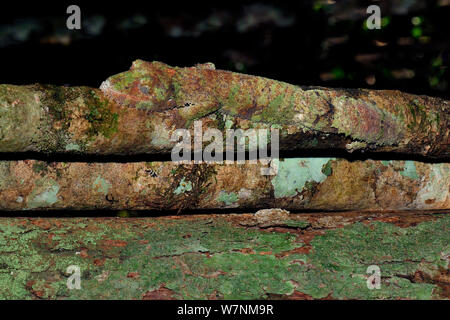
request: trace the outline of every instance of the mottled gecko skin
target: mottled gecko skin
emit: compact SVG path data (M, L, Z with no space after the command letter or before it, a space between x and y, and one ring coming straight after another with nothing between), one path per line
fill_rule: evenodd
M20 86L0 84L0 153L36 152L46 154L128 155L133 154L170 154L176 143L171 138L177 129L187 129L194 135L195 121L201 120L203 130L218 129L224 135L227 129L279 129L279 149L291 152L318 151L328 154L334 154L332 150L370 152L394 152L406 156L423 156L449 162L450 156L450 102L442 99L408 94L397 91L380 91L360 89L337 89L301 87L266 78L218 70L210 63L187 68L172 67L160 62L147 62L137 59L130 70L111 77L101 85L101 90L87 87L64 87L41 85Z
M207 72L216 69L212 63L199 64L191 68L183 68L171 67L160 62L146 62L142 60L134 61L130 70L113 76L104 81L100 87L104 94L112 99L121 105L151 112L156 111L164 111L169 109L187 107L195 105L200 105L208 108L218 103L212 99L214 89L211 82L205 83L199 77L195 77L197 74L203 78L211 78L215 75ZM202 86L197 86L186 88L190 85L198 84L202 82ZM203 92L207 93L208 97L201 93ZM200 99L196 96L200 94Z
M279 126L294 126L305 132L309 131L350 138L352 142L347 145L347 150L366 149L383 147L384 151L397 150L430 156L450 157L449 142L449 126L450 102L442 99L408 94L397 91L380 91L360 89L351 90L301 87L270 79L215 69L213 64L209 63L186 68L172 67L160 62L149 62L138 60L132 64L131 70L109 77L100 87L106 96L123 106L144 110L149 113L166 111L175 108L179 109L181 115L194 115L199 118L220 110L221 114L247 119L253 122Z

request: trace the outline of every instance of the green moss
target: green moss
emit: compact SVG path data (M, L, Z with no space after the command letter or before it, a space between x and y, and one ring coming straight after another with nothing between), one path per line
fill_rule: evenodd
M226 117L227 116L220 112L220 108L214 112L214 114L216 118L217 123L217 127L220 131L225 132L226 126L226 120L225 122Z
M330 176L332 173L332 160L329 160L327 163L322 166L322 173L327 176Z
M440 116L438 112L436 112L435 119L436 125L439 126L440 122Z
M65 121L68 117L65 106L68 100L69 100L73 97L71 93L71 89L60 86L42 85L43 92L42 103L48 108L50 113L55 120L62 120L65 126Z
M316 183L315 182L307 181L306 182L304 186L304 189L307 190L314 190L316 185Z
M191 208L196 207L201 200L205 196L206 186L213 182L216 172L214 167L210 166L205 163L202 163L194 167L181 165L177 166L171 170L171 179L172 181L169 187L162 190L160 196L166 199L169 207L180 210L187 208ZM177 193L173 191L177 189Z
M34 161L32 168L33 172L38 173L43 173L47 172L48 168L48 164L46 162L36 161L35 163Z
M288 220L284 222L285 225L289 227L293 227L297 228L304 229L308 228L311 224L307 221L303 220Z
M38 149L44 152L64 152L70 136L68 132L70 125L71 114L67 107L69 103L76 99L79 95L81 88L77 88L46 85L36 85L36 90L39 90L40 94L40 103L47 109L51 119L43 119L43 122L48 121L47 125L51 128L48 132L44 131L41 138L37 143Z
M408 128L412 130L417 129L417 128L423 130L428 126L431 126L435 121L438 126L439 124L439 115L436 111L434 118L427 113L431 111L428 111L425 106L420 104L417 100L414 100L413 103L407 106L412 117L412 122L408 123Z
M88 113L86 114L86 118L90 124L89 135L92 136L97 136L99 133L108 138L114 133L118 131L118 120L119 116L117 113L113 113L110 109L108 100L98 97L94 91L91 91L87 96L86 101L88 108Z

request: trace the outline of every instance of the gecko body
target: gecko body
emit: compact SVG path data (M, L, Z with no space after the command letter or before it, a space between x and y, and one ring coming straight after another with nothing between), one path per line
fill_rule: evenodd
M250 121L252 127L258 126L283 128L287 133L299 131L310 134L321 139L335 139L336 143L350 152L361 149L381 149L387 151L398 150L426 155L431 154L448 154L449 129L445 115L449 107L448 102L435 98L413 95L397 91L357 89L335 89L312 87L302 87L267 78L216 69L212 63L207 63L185 68L173 67L160 62L148 62L136 59L128 71L109 77L100 87L105 96L122 106L139 109L147 113L177 111L167 115L184 119L188 123L214 113Z

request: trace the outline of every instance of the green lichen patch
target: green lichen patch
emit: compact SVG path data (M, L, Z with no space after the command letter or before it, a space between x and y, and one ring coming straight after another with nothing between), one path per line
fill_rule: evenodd
M403 228L384 222L355 223L318 233L311 228L300 232L315 232L306 245L295 232L276 232L254 228L239 227L225 217L196 217L180 219L39 219L0 219L0 299L141 299L147 292L165 288L173 291L175 297L187 299L264 299L276 295L286 297L297 291L315 298L356 299L428 299L443 297L439 284L433 280L448 267L450 217L445 215ZM65 271L70 264L80 266L82 290L69 290L65 284L69 276ZM370 290L367 286L367 266L378 265L381 273L381 288ZM419 273L424 277L414 278Z
M386 160L382 160L381 162L384 166L388 167L391 162L392 161Z
M93 183L92 188L94 191L102 193L102 194L107 195L109 191L112 186L111 183L100 176L98 176Z
M232 192L228 193L224 191L221 191L218 196L217 199L217 201L222 202L226 205L229 206L233 204L239 200L238 196L236 193Z
M48 207L52 205L57 202L58 202L58 197L57 195L60 187L55 185L50 187L43 192L35 196L28 201L28 206L31 210L33 208Z
M279 167L277 175L271 180L274 190L275 198L292 197L300 193L304 189L308 182L313 182L320 183L326 179L327 175L331 174L330 168L327 168L329 162L334 159L330 158L289 158L279 162Z
M67 226L62 227L60 223L51 223L47 220L37 219L25 226L14 220L0 219L0 299L49 299L68 296L70 291L67 287L66 282L69 275L65 273L69 265L77 265L84 271L83 276L87 278L92 267L79 253L82 248L92 244L103 236L104 226L95 226L95 230L90 226L77 222L71 223Z
M426 207L430 204L437 201L444 202L448 199L448 195L450 191L448 187L450 184L450 177L448 168L446 163L441 163L434 165L430 173L430 177L426 185L420 190L418 195L415 201L420 203Z
M401 172L400 170L400 174L411 179L416 180L420 177L418 175L417 173L414 161L405 161L404 168Z
M54 204L59 201L58 194L60 187L57 182L52 179L47 178L43 178L36 181L36 185L32 192L28 195L27 200L27 209L45 208L50 207Z
M450 218L446 217L435 221L422 223L415 227L400 228L390 224L378 222L367 224L358 223L339 229L328 231L325 235L314 238L311 243L313 250L311 254L303 257L306 264L316 267L307 271L304 266L299 266L298 290L317 298L322 298L331 294L334 298L379 299L392 299L397 297L413 299L430 299L439 289L431 283L420 283L409 280L417 270L427 273L430 279L438 273L439 268L446 267L447 262L441 256L441 252L449 244L448 233ZM366 281L369 275L366 268L371 265L376 265L380 267L382 279L381 289L368 290Z
M184 177L180 182L179 186L174 190L174 193L178 195L181 193L183 193L187 192L192 191L192 183L189 181L185 181Z
M163 285L186 299L202 299L217 292L222 297L242 296L245 290L254 291L247 297L263 294L263 289L260 284L265 284L270 278L268 273L264 279L254 282L258 278L257 274L249 271L251 261L262 261L255 267L261 269L260 275L279 264L274 255L266 256L257 253L273 250L274 254L295 248L295 236L288 234L273 234L237 228L223 221L197 220L189 222L171 223L158 225L157 232L146 232L140 242L129 242L121 253L122 262L112 264L106 263L104 267L111 271L108 279L100 284L85 285L90 295L101 294L105 297L116 298L116 289L120 288L119 298L141 298L144 292L157 289ZM245 249L250 245L256 253L254 257L236 251ZM132 272L139 272L139 278L127 279L126 275ZM73 298L85 297L86 291L75 292ZM274 285L290 287L290 284L277 284L274 280ZM242 287L242 292L235 289L238 285ZM230 287L233 292L227 293L226 287ZM283 293L290 292L287 290L277 290ZM240 270L244 273L239 277Z
M80 151L80 145L74 143L70 143L66 145L65 150L68 151Z

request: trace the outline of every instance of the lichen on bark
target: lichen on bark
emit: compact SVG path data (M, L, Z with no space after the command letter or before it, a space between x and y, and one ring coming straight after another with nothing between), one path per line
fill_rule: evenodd
M339 158L290 158L276 161L279 172L275 175L262 175L261 169L268 166L260 163L229 164L158 162L108 163L59 162L46 162L33 160L13 161L0 161L0 210L20 211L25 210L50 210L63 209L86 210L104 209L159 210L249 208L277 207L295 210L387 210L448 209L450 205L450 163L427 163L412 161L350 161Z
M26 86L0 85L0 152L12 152L73 153L106 155L115 154L169 154L176 143L169 138L178 129L188 129L193 137L193 122L200 119L205 131L209 128L219 129L224 133L226 129L275 128L280 129L280 150L327 150L331 148L346 151L392 152L436 158L447 159L450 155L448 146L450 137L449 124L450 105L448 101L442 99L408 94L397 91L355 90L301 87L266 78L213 69L202 65L189 68L172 67L160 62L147 62L140 60L134 62L130 70L108 78L99 89L83 87L62 87L38 85Z
M255 225L255 216L247 214L233 215L215 215L157 218L110 219L98 218L45 219L39 218L0 218L0 298L5 299L182 299L436 299L449 298L449 243L448 234L450 218L449 214L414 213L365 214L356 213L288 215L271 226L267 220L264 226ZM66 271L69 265L80 266L82 290L69 290L66 283L70 275ZM367 288L367 280L370 275L366 270L372 264L381 268L381 288L372 290Z

